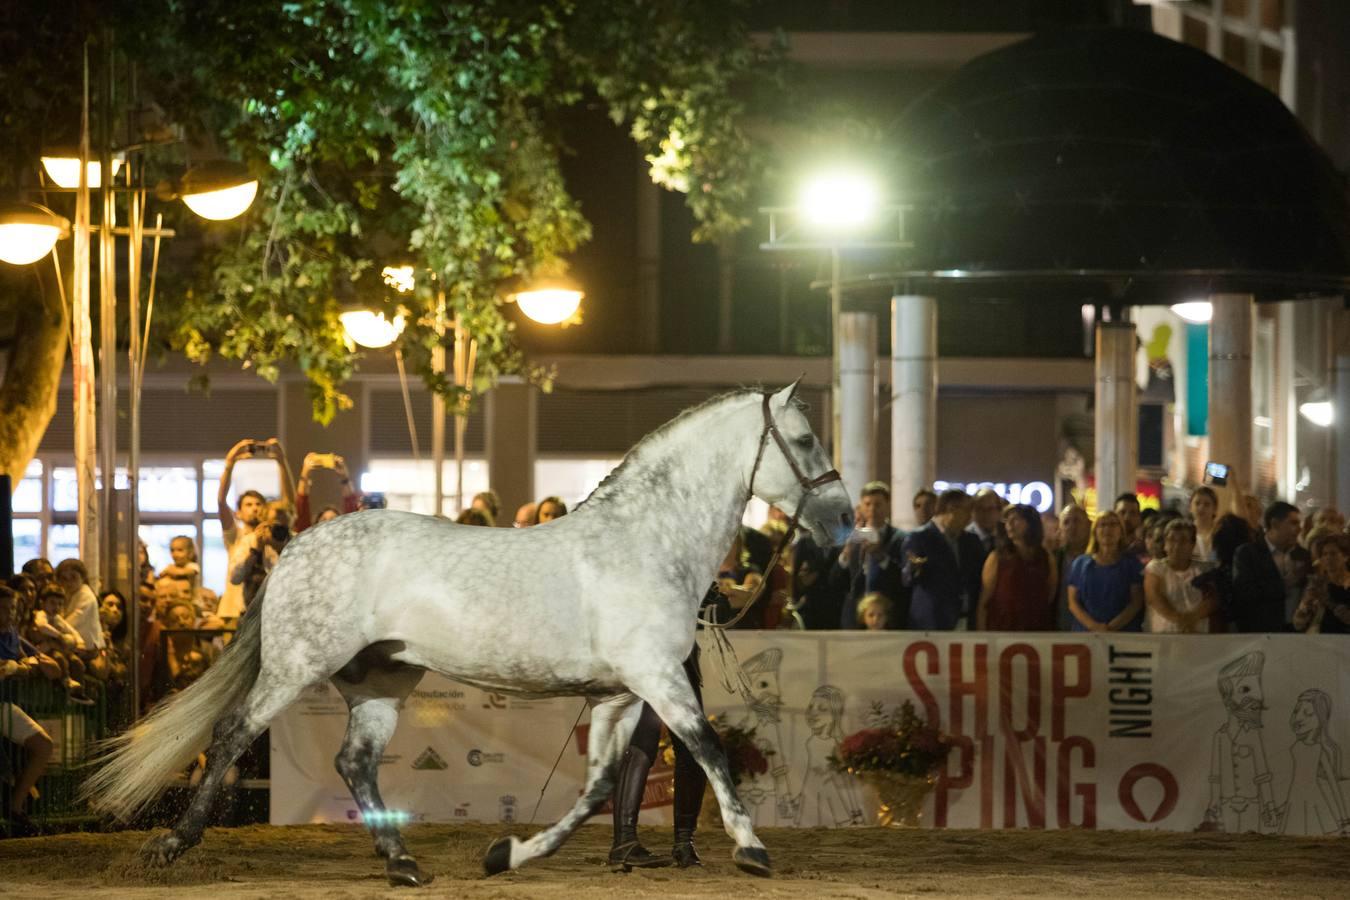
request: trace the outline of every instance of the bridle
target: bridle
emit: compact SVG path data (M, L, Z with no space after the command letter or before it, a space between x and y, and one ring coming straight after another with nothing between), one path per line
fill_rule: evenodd
M749 599L737 614L726 623L719 623L698 617L698 621L707 627L724 629L732 627L742 619L759 599L768 583L769 575L777 564L782 552L790 543L799 525L799 516L807 501L816 490L825 485L843 480L840 474L834 467L812 479L804 473L791 452L788 443L775 424L770 407L771 394L766 392L762 397L763 426L754 463L752 467L746 501L754 496L754 484L771 437L786 460L802 492L785 530L763 574L763 578Z

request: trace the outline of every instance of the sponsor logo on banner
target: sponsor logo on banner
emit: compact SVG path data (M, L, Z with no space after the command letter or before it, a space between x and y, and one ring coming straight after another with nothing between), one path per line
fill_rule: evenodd
M516 822L517 799L514 795L504 795L499 798L499 819L502 823L511 824Z
M435 710L450 711L462 711L467 710L466 695L463 690L456 688L441 690L414 690L400 707L425 715L427 711Z
M456 819L465 819L470 818L470 811L471 803L465 802L456 805L452 811L452 817Z
M478 749L471 749L467 755L467 760L470 765L476 767L486 764L502 764L505 760L505 754L500 752L490 753L484 752Z
M432 770L444 770L448 768L448 764L432 747L428 746L412 763L411 768L415 770L425 771Z

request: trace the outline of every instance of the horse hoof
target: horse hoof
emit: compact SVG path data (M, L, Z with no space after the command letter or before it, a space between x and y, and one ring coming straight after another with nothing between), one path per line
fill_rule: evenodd
M733 853L733 860L736 866L744 872L760 877L770 877L772 873L768 852L762 847L737 847Z
M139 854L142 861L146 866L165 867L171 864L188 848L180 838L171 832L151 837L141 848Z
M493 841L483 859L483 865L486 875L492 876L511 870L511 855L513 847L520 842L515 837L506 837Z
M400 887L420 887L430 884L434 879L434 875L422 873L413 857L404 855L389 859L386 866L386 874L391 886Z

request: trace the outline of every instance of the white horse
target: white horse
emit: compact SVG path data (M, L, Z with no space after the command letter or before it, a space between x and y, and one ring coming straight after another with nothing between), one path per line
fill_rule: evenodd
M201 786L172 831L151 838L141 850L147 862L166 865L197 843L226 771L275 716L309 687L330 679L350 705L349 727L335 764L364 816L392 884L427 884L382 803L376 783L378 761L395 728L399 707L427 669L484 690L543 696L586 695L593 707L584 795L558 823L526 840L499 838L483 858L489 875L552 853L610 795L619 762L645 700L692 752L712 783L739 868L768 876L769 860L734 789L727 765L681 666L694 644L696 611L752 495L796 512L822 545L837 541L852 525L850 500L804 416L792 401L796 384L775 393L743 390L708 400L645 438L573 514L542 526L520 530L461 527L442 519L385 509L345 515L301 534L288 545L223 656L199 681L115 739L84 791L94 808L126 819L152 802L166 781L209 743Z

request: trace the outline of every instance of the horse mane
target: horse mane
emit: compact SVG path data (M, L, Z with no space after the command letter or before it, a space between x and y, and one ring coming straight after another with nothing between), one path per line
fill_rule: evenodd
M590 506L594 502L601 502L612 498L621 491L625 483L624 475L646 460L646 451L680 428L689 420L731 400L765 393L763 388L738 388L712 397L697 405L687 408L673 418L645 436L626 453L623 459L577 507Z

